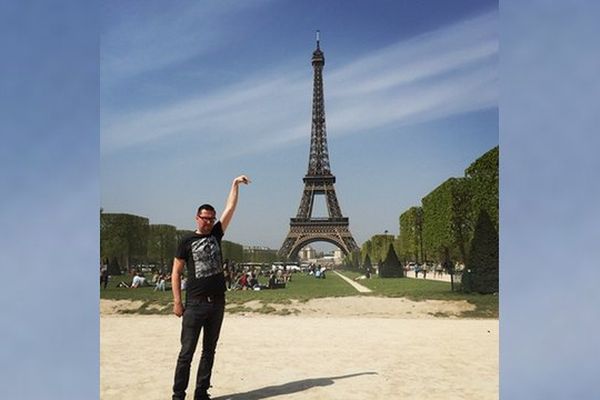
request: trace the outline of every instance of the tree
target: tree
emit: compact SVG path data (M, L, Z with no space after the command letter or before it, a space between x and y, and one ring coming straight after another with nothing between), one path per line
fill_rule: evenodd
M365 242L361 248L361 255L363 259L369 254L371 260L375 260L378 261L384 259L389 245L394 243L395 239L393 235L382 234L372 236L369 240Z
M364 261L363 265L363 269L368 270L372 269L372 264L369 255L367 254Z
M177 230L175 226L164 224L149 224L148 247L148 259L150 262L159 264L161 270L166 268L170 265L175 253L177 244Z
M360 250L355 250L345 255L343 259L344 268L357 271L360 269Z
M468 181L464 178L450 178L422 199L423 209L423 240L426 254L438 261L442 260L444 247L450 248L451 257L465 261L467 257L466 249L470 238L471 224L469 218L470 204L470 195Z
M411 207L400 215L400 227L399 244L395 247L401 257L419 262L430 261L443 261L448 257L466 264L470 253L469 248L474 236L474 227L481 211L486 211L497 233L498 232L499 164L499 149L497 145L477 159L466 169L464 178L450 178L422 198L422 207ZM468 280L466 273L463 279Z
M223 260L227 260L236 262L240 262L244 261L244 255L243 246L240 244L232 242L226 240L222 240L221 244Z
M483 209L480 213L475 229L465 273L463 273L463 290L467 292L492 293L498 292L499 282L499 249L498 234L489 216Z
M465 176L469 182L472 199L470 214L470 218L474 223L482 210L486 211L496 230L498 232L499 220L498 216L499 202L499 147L496 146L474 161L465 171Z
M400 215L400 240L402 252L401 254L408 260L419 262L423 262L425 258L423 252L423 245L422 241L423 237L422 227L423 217L423 209L420 207L410 207L407 211Z
M138 216L130 214L118 213L101 213L100 224L100 247L102 259L108 258L110 260L116 259L119 265L129 269L131 263L146 261L147 256L147 251L149 227L149 222L148 218Z
M400 277L404 277L404 272L401 264L395 252L393 245L390 242L385 260L381 264L379 270L379 275L381 278Z
M451 291L454 291L454 273L455 275L454 265L451 260L450 257L449 251L447 247L445 247L444 250L444 258L442 264L444 271L450 275L451 283Z
M281 260L277 250L270 249L256 248L247 248L243 250L243 257L244 261L248 262L265 263L271 263L276 262Z

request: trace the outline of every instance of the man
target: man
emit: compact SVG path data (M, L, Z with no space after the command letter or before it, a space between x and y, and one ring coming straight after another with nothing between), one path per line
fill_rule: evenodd
M198 208L196 218L197 229L193 234L182 239L178 246L172 269L172 284L174 301L173 312L178 317L183 316L181 338L181 348L177 361L173 389L173 400L180 400L185 398L190 372L191 363L201 330L203 329L202 353L196 379L196 386L193 400L210 400L207 390L209 389L215 351L223 319L225 304L225 281L222 265L221 240L233 216L237 203L240 183L247 184L251 181L243 174L233 180L231 189L223 212L219 222L216 222L216 211L210 204L203 204ZM185 308L181 298L181 281L183 270L187 268L187 283Z

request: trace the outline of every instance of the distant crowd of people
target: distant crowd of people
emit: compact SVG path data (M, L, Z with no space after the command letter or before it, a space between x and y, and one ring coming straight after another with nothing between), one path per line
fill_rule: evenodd
M465 267L463 263L455 262L457 263L439 263L435 264L431 262L417 263L411 262L405 264L404 269L407 273L413 270L417 279L420 272L422 274L424 279L426 279L428 273L433 273L434 278L443 276L447 274L461 273Z
M153 291L166 291L168 285L171 281L171 274L158 271L154 272L151 279L147 279L145 275L142 271L133 270L131 271L132 277L131 282L121 281L115 286L118 288L124 288L135 289L146 286L153 287ZM182 290L185 290L186 282L185 277L181 282L181 286ZM104 288L106 288L105 284Z
M309 276L313 276L316 278L321 279L325 279L326 277L326 268L321 266L320 264L310 264L307 269L308 273Z
M406 275L413 271L417 279L421 273L424 279L426 279L428 273L432 273L434 278L440 278L448 274L460 274L465 268L464 264L459 262L451 263L453 262L439 263L435 264L431 262L418 263L412 262L406 262L403 266ZM373 267L368 267L365 272L366 273L353 279L356 280L370 279L373 273L378 274L378 266L376 265Z
M292 272L289 268L272 266L270 271L265 272L259 267L242 266L232 261L226 260L223 267L224 271L226 288L228 291L239 290L253 290L274 289L285 288L286 284L292 280ZM258 281L260 276L267 276L268 273L268 279L266 284L262 284Z
M286 284L292 280L293 269L284 266L272 266L270 271L265 272L259 267L253 267L237 264L226 259L223 265L226 287L228 291L241 290L256 290L285 288ZM171 274L159 271L154 272L151 279L147 279L142 271L132 269L130 273L132 274L131 282L121 281L115 286L134 289L146 286L152 286L154 291L166 291L171 283ZM445 274L462 272L464 264L458 262L447 265L440 263L435 264L430 262L421 263L409 262L403 266L405 273L414 272L416 279L421 274L426 279L428 273L432 273L434 278L441 277ZM325 279L327 268L317 264L310 264L306 270L307 275L320 279ZM100 287L106 289L109 281L108 267L105 263L100 265ZM363 275L354 279L370 279L373 272L372 268L368 268ZM181 289L186 290L187 280L184 276L181 280ZM258 279L262 276L268 277L266 284L261 284Z
M225 278L226 289L229 291L240 290L257 290L285 288L287 283L292 281L293 270L284 266L277 266L273 265L269 271L265 271L259 267L253 267L245 265L240 265L226 259L223 265L223 271ZM148 286L153 287L153 291L164 291L168 290L171 284L171 274L159 271L154 272L151 279L148 279L143 271L136 269L130 269L131 281L126 281L122 280L115 286L118 288L124 288L135 289ZM100 284L102 288L106 289L109 280L108 267L105 263L100 266ZM319 278L325 278L325 269L320 266L312 266L309 270L309 274ZM181 289L185 291L187 283L187 279L182 276L181 283ZM259 283L259 277L266 277L266 283Z

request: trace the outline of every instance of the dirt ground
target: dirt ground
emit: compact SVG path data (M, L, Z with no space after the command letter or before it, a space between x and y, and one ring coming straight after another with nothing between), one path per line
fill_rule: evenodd
M498 398L499 322L495 319L460 319L453 316L471 307L468 303L439 301L415 302L399 298L353 297L319 299L284 306L296 310L294 315L275 316L250 313L242 314L226 314L217 351L210 393L215 400L301 399L472 399L481 400ZM126 301L101 300L101 349L100 354L101 400L140 399L170 399L173 373L178 351L181 320L174 316L154 315L120 315L117 310L140 307ZM200 353L199 348L193 362L188 398L192 392ZM258 305L247 303L246 307L252 308Z

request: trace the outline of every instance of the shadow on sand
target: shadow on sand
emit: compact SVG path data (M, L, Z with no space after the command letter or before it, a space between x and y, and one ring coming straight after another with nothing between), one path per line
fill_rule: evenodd
M212 398L215 400L259 400L282 395L289 394L306 390L313 388L313 387L334 385L335 380L349 378L362 375L376 375L376 372L364 372L362 373L358 373L346 375L330 377L306 379L297 381L289 382L284 384L265 387L247 392L221 396Z

